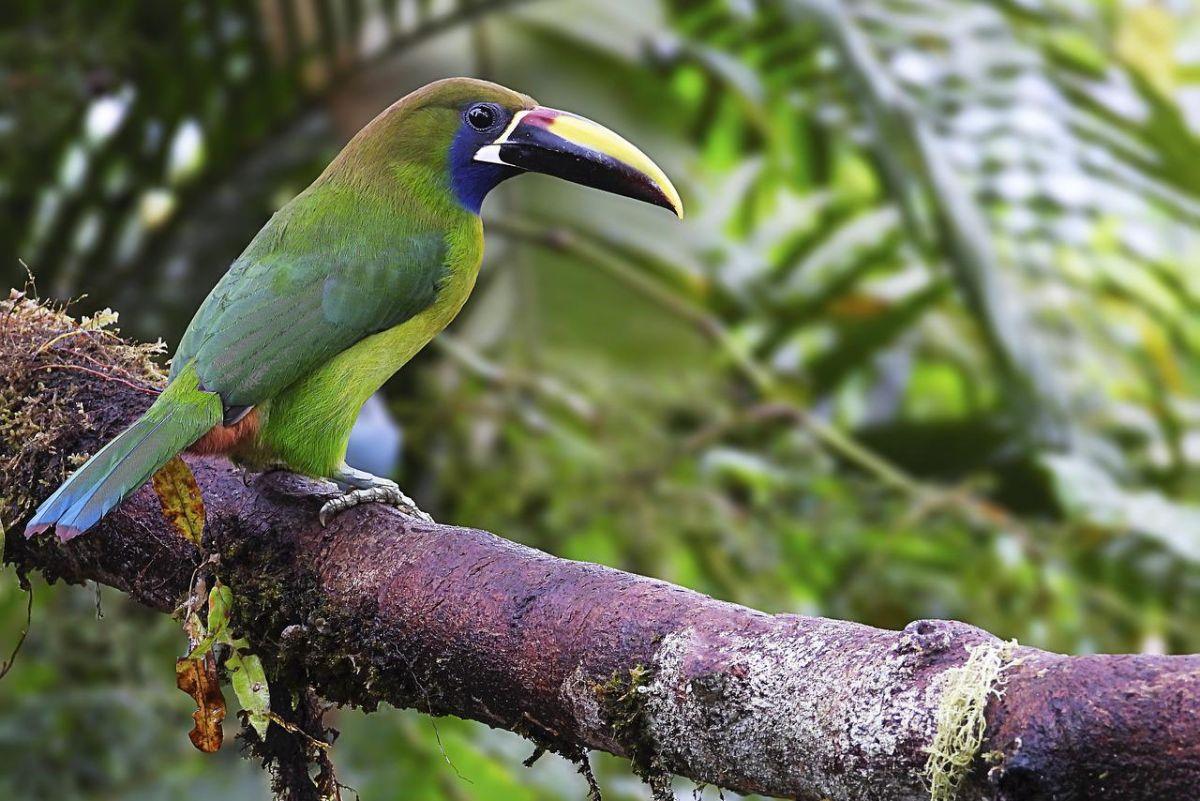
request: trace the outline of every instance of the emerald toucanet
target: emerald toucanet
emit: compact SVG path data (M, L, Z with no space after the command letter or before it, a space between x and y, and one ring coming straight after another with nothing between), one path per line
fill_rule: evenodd
M335 481L346 493L323 505L321 519L366 500L384 502L423 515L392 481L352 469L343 461L350 432L363 403L455 317L474 285L482 257L481 205L487 193L503 180L526 171L544 173L665 207L682 217L681 200L666 176L648 157L620 136L585 118L537 105L530 97L484 81L462 78L437 81L397 101L361 130L308 188L274 214L200 306L173 356L168 385L143 416L81 466L37 511L25 530L28 536L53 526L64 541L87 530L179 452L222 453L253 469L280 468Z

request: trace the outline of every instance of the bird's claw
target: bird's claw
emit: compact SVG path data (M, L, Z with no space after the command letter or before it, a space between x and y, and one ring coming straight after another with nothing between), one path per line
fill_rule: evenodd
M431 516L420 509L416 504L394 484L381 484L371 487L355 489L326 502L319 511L319 519L322 526L326 526L331 518L344 511L364 503L383 503L397 508L406 515L428 523L434 522Z

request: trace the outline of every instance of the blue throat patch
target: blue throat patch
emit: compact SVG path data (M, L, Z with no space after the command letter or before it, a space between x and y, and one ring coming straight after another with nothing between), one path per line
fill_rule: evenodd
M481 147L491 141L490 135L478 132L464 125L457 132L449 150L450 185L455 196L465 208L475 214L479 214L485 196L502 181L521 172L518 168L491 163L474 161L474 154Z

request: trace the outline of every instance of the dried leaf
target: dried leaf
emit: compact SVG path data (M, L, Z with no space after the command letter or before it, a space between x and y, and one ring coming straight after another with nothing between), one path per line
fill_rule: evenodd
M270 723L270 691L261 661L258 656L235 647L226 661L225 665L239 703L248 716L250 725L254 728L260 738L264 738Z
M215 655L210 651L199 659L179 658L176 662L177 687L192 697L198 706L192 717L196 724L189 734L190 740L197 749L207 753L216 752L221 747L223 736L221 723L226 714L226 706L218 681Z
M177 455L164 465L152 478L153 487L160 501L164 516L182 536L199 546L202 540L205 521L205 511L202 496L195 478L187 464Z

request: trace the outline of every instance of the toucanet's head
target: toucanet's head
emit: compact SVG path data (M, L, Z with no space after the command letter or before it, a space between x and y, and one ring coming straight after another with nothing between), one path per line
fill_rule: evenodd
M485 195L503 180L525 172L538 172L661 206L682 217L683 211L679 195L663 171L636 147L612 131L584 117L537 105L531 98L489 82L465 78L453 78L432 83L403 98L355 138L360 138L376 125L384 136L369 135L372 140L391 140L387 147L391 157L412 161L442 160L452 193L464 207L478 214Z
M527 102L518 104L482 95L462 106L461 123L451 150L451 183L462 203L477 212L485 194L504 178L524 172L538 172L664 207L682 218L683 210L679 195L663 171L645 154L618 134L584 117Z

